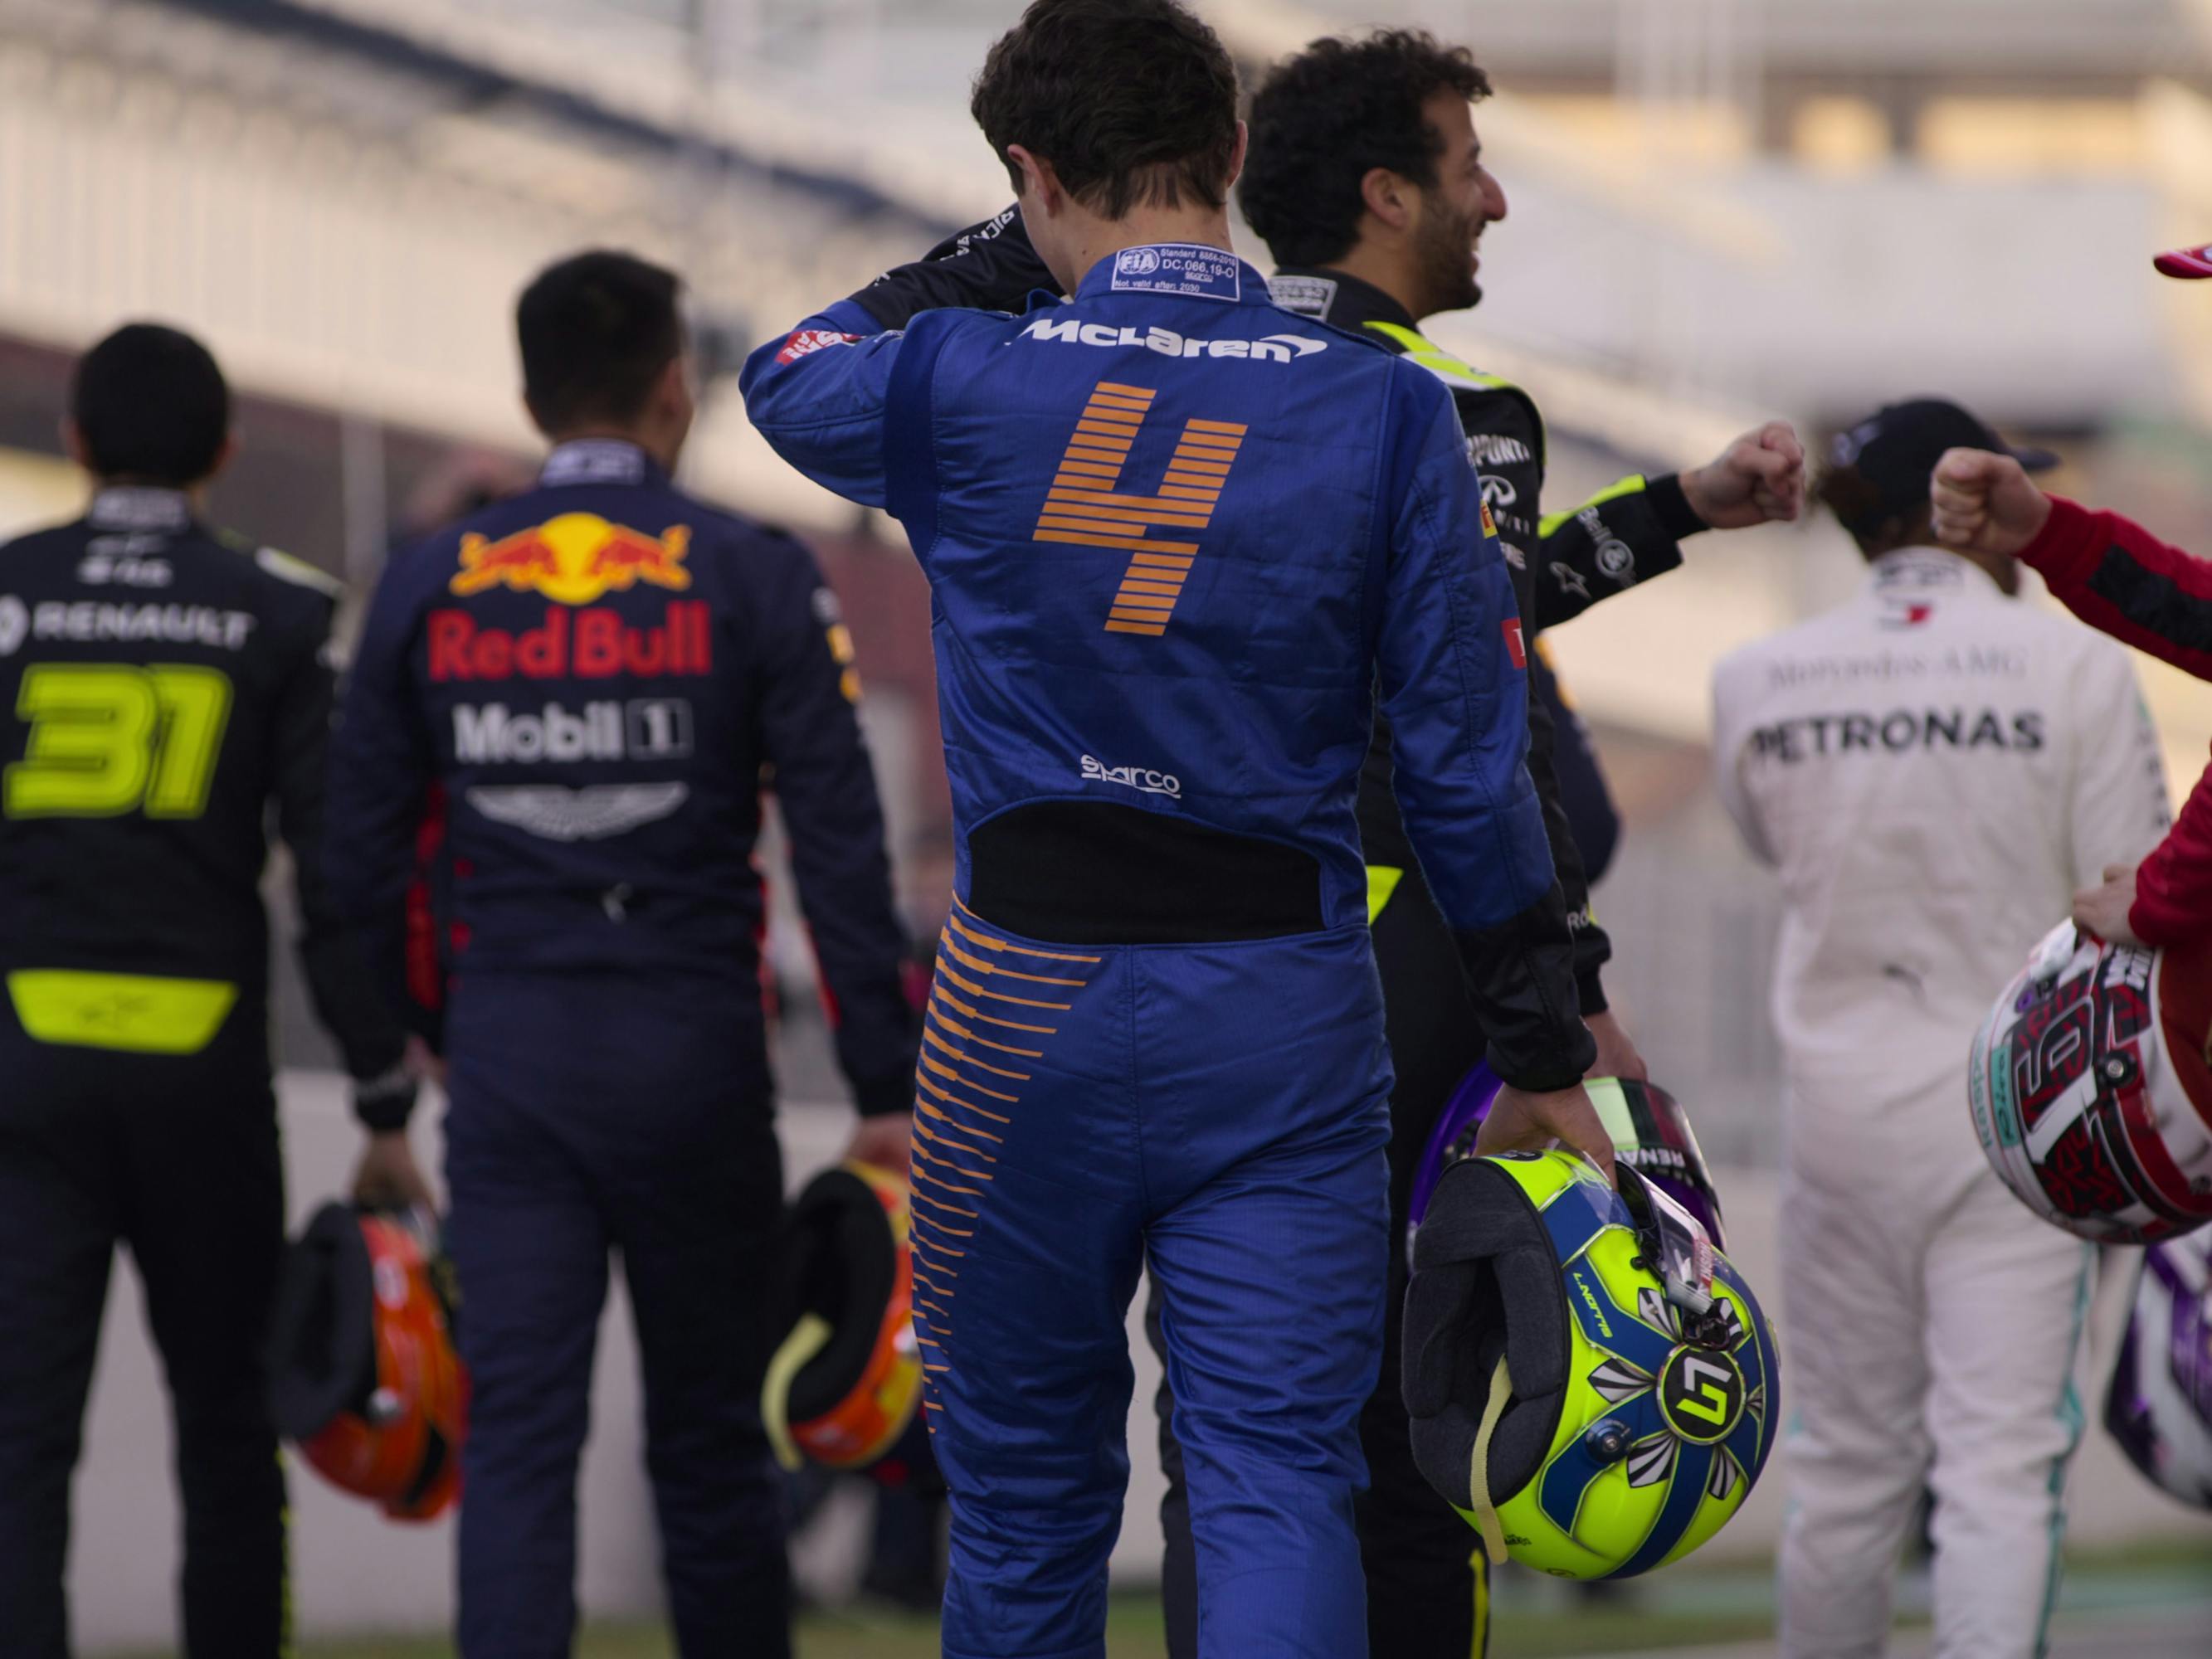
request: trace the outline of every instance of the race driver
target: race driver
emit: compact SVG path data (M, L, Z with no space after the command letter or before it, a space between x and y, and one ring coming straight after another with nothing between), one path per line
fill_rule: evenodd
M1944 544L1988 558L2016 558L2037 570L2052 593L2086 623L2203 679L2212 679L2212 566L2114 513L2093 511L2039 490L2010 457L1979 447L1942 457L1932 484L1935 532ZM2141 865L2116 864L2075 896L2072 913L2077 923L2106 940L2161 947L2202 937L2212 928L2212 771L2201 776L2168 836ZM2154 262L2160 272L2181 280L2212 279L2212 247L2200 246L2161 253Z
M574 1486L610 1252L618 1249L635 1315L670 1618L685 1657L789 1651L782 1498L756 1407L781 1310L771 1305L782 1189L757 969L762 890L751 862L765 781L784 819L844 1070L864 1120L854 1152L894 1167L903 1162L915 1051L876 788L854 714L860 688L836 599L798 543L692 500L669 482L694 415L676 277L629 255L597 251L550 266L521 295L516 317L527 408L553 446L534 490L482 510L393 559L373 601L334 745L329 867L348 909L374 926L385 981L405 978L407 951L437 951L409 905L423 810L442 800L452 878L452 978L443 1013L449 1247L465 1298L459 1334L472 1384L459 1545L459 1638L465 1659L566 1656L574 1627ZM361 1178L369 1189L423 1191L402 1136L373 1142Z
M1979 1151L1964 1097L1964 1057L1977 1023L2081 884L2149 849L2165 828L2167 800L2156 745L2125 653L2014 599L2018 574L2009 558L1935 547L1928 477L1938 457L1954 446L2004 451L1987 426L1955 404L1923 399L1887 406L1838 435L1820 494L1871 563L1859 598L1725 659L1716 675L1714 763L1721 797L1756 858L1779 869L1784 908L1772 1004L1788 1083L1781 1249L1797 1392L1788 1445L1792 1499L1780 1553L1781 1650L1790 1659L1878 1654L1887 1644L1894 1565L1923 1481L1933 1490L1935 1640L1942 1659L2027 1659L2040 1653L2059 1566L2064 1472L2082 1423L2071 1376L2088 1288L2089 1249L2030 1212L1998 1181Z
M1127 1473L1125 1310L1146 1261L1158 1283L1197 1540L1200 1652L1274 1659L1368 1651L1352 1498L1363 1479L1357 1419L1376 1381L1388 1249L1383 1148L1389 1079L1353 803L1377 678L1393 725L1398 794L1506 1087L1498 1145L1565 1136L1610 1164L1580 1078L1595 1052L1576 1008L1571 936L1526 766L1525 642L1448 391L1416 363L1280 309L1230 246L1224 199L1243 153L1233 68L1212 32L1171 0L1038 0L988 54L972 106L1019 195L1012 211L757 350L743 380L753 422L802 471L902 521L933 586L940 700L957 830L956 898L929 1012L915 1130L918 1325L954 1527L944 1650L957 1659L1102 1654L1107 1565Z
M338 586L310 566L207 527L207 486L232 453L229 392L204 346L167 327L135 323L110 334L76 364L64 438L95 486L84 516L0 549L0 963L7 993L0 1021L0 1647L13 1659L63 1659L69 1651L64 1583L70 1492L113 1254L129 1247L173 1402L182 1517L181 1646L194 1659L270 1659L289 1650L285 1485L260 1357L283 1246L283 1182L270 1050L268 933L261 893L270 818L290 854L301 928L300 959L317 1014L338 1041L365 1122L387 1122L413 1099L402 1030L371 992L362 956L332 912L320 865L324 765L333 690L327 644Z
M1250 104L1251 149L1237 191L1245 216L1279 262L1270 288L1278 305L1372 340L1430 371L1450 392L1480 473L1527 636L1681 562L1680 539L1712 526L1735 527L1796 517L1802 501L1802 451L1781 422L1742 436L1713 465L1680 475L1626 477L1576 510L1543 516L1546 433L1532 398L1449 356L1418 332L1419 319L1478 305L1477 244L1507 214L1504 190L1486 166L1469 109L1492 86L1465 47L1446 49L1425 32L1395 30L1315 43L1273 70ZM1483 1033L1456 969L1450 936L1415 866L1393 791L1390 733L1379 720L1362 778L1358 809L1391 1057L1391 1237L1403 1238L1415 1170L1439 1114L1483 1050ZM1392 1251L1382 1371L1360 1425L1371 1486L1358 1504L1371 1650L1399 1659L1465 1659L1486 1646L1487 1571L1466 1525L1413 1464L1397 1371L1407 1261ZM1566 787L1581 738L1571 729L1555 746L1555 719L1541 695L1530 696L1528 762L1575 935L1579 1006L1598 1046L1594 1073L1643 1079L1646 1067L1605 998L1600 971L1611 944L1594 915ZM1170 1653L1188 1659L1198 1645L1188 1497L1164 1382L1160 1391L1167 1626Z

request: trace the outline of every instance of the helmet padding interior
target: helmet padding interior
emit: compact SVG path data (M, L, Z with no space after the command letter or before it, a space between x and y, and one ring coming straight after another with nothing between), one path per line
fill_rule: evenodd
M349 1206L333 1202L322 1206L301 1236L286 1249L276 1291L266 1358L271 1415L280 1433L296 1443L311 1439L340 1413L363 1410L377 1381L371 1265L359 1215Z
M1469 1509L1471 1460L1498 1357L1507 1359L1513 1394L1489 1441L1488 1493L1498 1502L1520 1492L1536 1475L1551 1445L1568 1391L1571 1346L1560 1266L1543 1219L1521 1186L1495 1164L1478 1158L1455 1165L1443 1174L1414 1241L1413 1276L1406 1299L1402 1386L1415 1463L1431 1486L1455 1505Z
M792 1382L787 1407L790 1421L803 1424L835 1408L860 1382L877 1345L885 1308L894 1288L897 1265L890 1221L869 1183L847 1169L831 1169L811 1180L793 1208L787 1237L788 1325L809 1312L819 1316L830 1327L830 1340L800 1370Z

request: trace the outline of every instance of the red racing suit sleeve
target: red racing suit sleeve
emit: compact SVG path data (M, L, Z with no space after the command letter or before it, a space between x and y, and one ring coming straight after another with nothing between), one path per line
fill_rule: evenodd
M2052 513L2044 529L2019 556L2041 574L2055 597L2092 627L2204 679L2212 680L2212 562L2166 544L2118 513L2094 512L2064 498L2052 497Z
M2201 936L2212 927L2212 770L2201 778L2166 839L2138 868L2137 896L2130 913L2130 922L2138 937L2154 947Z
M2055 596L2091 626L2203 679L2212 680L2212 563L2163 542L2122 514L2090 510L2063 498L2053 497L2051 520L2020 557L2042 575ZM2136 899L2129 920L2136 934L2152 946L2172 944L2212 929L2212 771L2200 779L2170 833L2138 869Z

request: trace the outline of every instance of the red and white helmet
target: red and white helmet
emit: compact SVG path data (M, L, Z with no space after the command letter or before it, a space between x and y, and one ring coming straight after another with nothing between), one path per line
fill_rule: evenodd
M2205 1053L2212 1024L2212 944L2156 951L2104 943L2067 922L2051 933L2004 992L1976 1036L1970 1065L1969 1096L1976 1131L1993 1168L2023 1201L2057 1226L2094 1242L2148 1243L2184 1234L2212 1221L2212 1074Z
M2154 257L2154 266L2163 275L2184 280L2200 280L2212 277L2212 246L2200 246L2161 252Z

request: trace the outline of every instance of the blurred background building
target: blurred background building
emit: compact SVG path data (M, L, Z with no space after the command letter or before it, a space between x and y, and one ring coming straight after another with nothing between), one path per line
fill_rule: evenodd
M527 471L535 446L520 411L508 311L534 269L585 244L626 246L687 273L710 391L684 469L693 489L806 533L842 595L870 690L866 715L890 811L902 902L925 940L945 911L951 848L927 649L926 589L896 527L818 491L779 464L746 427L731 375L751 344L1007 199L1007 182L966 117L966 82L1019 0L0 0L0 531L71 514L82 494L55 439L70 355L126 317L169 319L207 337L244 395L240 459L215 494L218 517L367 587L392 544ZM2122 507L2183 544L2212 549L2212 295L2154 278L2154 248L2212 237L2212 0L1197 0L1251 71L1317 34L1375 22L1425 26L1472 46L1501 88L1476 119L1513 211L1486 240L1485 305L1432 331L1449 348L1529 387L1552 420L1553 507L1623 473L1695 465L1756 418L1787 415L1816 442L1888 399L1936 392L2066 455L2057 488ZM1687 568L1558 632L1553 649L1609 765L1629 830L1599 902L1620 946L1613 988L1657 1074L1694 1106L1710 1152L1732 1166L1771 1162L1779 1073L1765 1008L1777 900L1711 801L1706 747L1709 668L1728 648L1839 599L1857 580L1856 553L1831 523L1692 544ZM793 1016L781 1066L787 1095L834 1101L837 1086L807 1028L805 945L787 911L775 945ZM2195 780L2212 732L2212 696L2148 663L2142 669L2178 788ZM313 1066L326 1055L289 989L286 1060Z
M242 456L217 503L234 525L366 584L388 548L532 449L518 403L507 308L534 267L587 242L633 247L687 271L714 390L686 467L694 488L813 534L855 620L908 913L925 939L944 908L949 830L916 576L893 528L806 485L750 433L726 375L757 338L1005 200L1006 181L965 115L965 83L1012 0L0 0L0 526L50 516L76 497L52 436L69 353L124 316L159 315L204 332L247 393ZM1554 425L1553 506L1625 471L1693 464L1755 416L1787 414L1818 437L1893 397L1940 391L2069 457L2061 486L2124 504L2185 543L2212 544L2212 302L2150 278L2147 252L2212 230L2212 3L2187 0L1387 0L1336 7L1216 0L1204 8L1251 69L1332 27L1415 23L1472 43L1502 89L1479 124L1514 211L1490 236L1485 306L1434 330L1451 347L1533 389ZM1834 599L1856 579L1848 544L1826 523L1694 548L1688 569L1558 633L1553 650L1611 762L1632 831L1601 902L1622 945L1616 990L1662 1073L1701 1105L1717 1152L1751 1158L1771 1149L1774 1058L1763 1011L1773 895L1737 854L1704 787L1707 669L1729 647ZM2193 778L2212 726L2212 704L2154 665L2145 671L2179 784ZM806 974L800 935L781 929L792 977ZM802 1049L790 1082L827 1086Z

